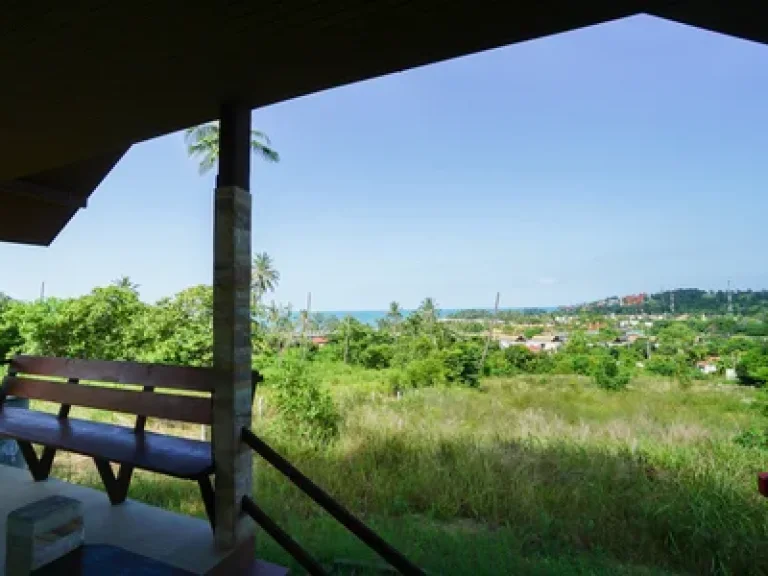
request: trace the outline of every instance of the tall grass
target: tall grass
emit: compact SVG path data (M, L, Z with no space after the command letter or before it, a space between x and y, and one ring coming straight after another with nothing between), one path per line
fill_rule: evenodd
M768 504L755 493L755 473L768 466L768 452L736 445L732 438L745 430L766 425L766 416L755 408L755 391L738 387L706 385L681 391L673 382L649 379L636 381L624 392L606 392L577 377L522 377L485 381L480 390L444 388L413 391L398 400L386 393L385 375L352 369L322 367L316 374L334 393L345 417L339 441L324 449L311 448L274 431L269 388L261 390L266 409L253 428L347 506L377 526L427 568L443 573L467 573L469 557L475 573L504 573L512 550L521 570L542 573L567 573L564 557L599 559L592 569L577 573L619 573L636 565L685 573L768 574ZM255 496L266 510L299 532L298 537L321 547L319 556L360 555L359 548L347 548L343 535L319 537L315 529L329 526L320 511L285 480L259 461L255 462ZM204 514L195 485L140 473L130 495L135 498L190 514ZM98 485L97 475L71 458L58 460L57 473L73 480ZM282 558L269 543L262 552ZM466 551L469 545L485 551L480 556Z

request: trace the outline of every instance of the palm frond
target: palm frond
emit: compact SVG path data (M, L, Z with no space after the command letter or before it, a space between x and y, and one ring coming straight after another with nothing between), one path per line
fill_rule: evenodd
M213 155L206 155L200 160L199 165L199 172L202 176L207 173L214 168L217 164L217 156Z
M189 143L204 139L215 137L218 141L219 127L217 121L188 128L185 132L185 140Z
M260 156L263 160L276 163L280 161L280 157L278 152L270 147L260 143L256 141L252 141L251 144L252 151Z

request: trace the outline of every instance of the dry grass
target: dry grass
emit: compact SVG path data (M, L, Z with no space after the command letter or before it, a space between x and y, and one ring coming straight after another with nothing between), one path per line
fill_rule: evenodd
M254 428L351 509L370 520L423 565L441 573L467 573L466 548L455 543L464 541L484 551L471 568L477 573L498 574L498 566L510 562L509 549L528 573L647 573L626 567L641 565L689 573L768 574L768 507L755 493L754 474L766 464L766 453L733 445L732 437L743 429L766 424L764 416L754 408L754 391L736 387L706 386L684 391L667 381L645 379L621 393L604 392L579 377L523 377L485 381L481 390L437 389L415 391L398 400L387 395L384 382L366 373L360 387L351 383L356 372L346 369L337 376L325 365L317 374L330 384L343 408L345 421L340 441L325 450L315 450L274 434L269 388L262 389L264 417L254 419ZM358 548L348 548L343 536L331 530L315 506L263 464L255 464L256 496L264 507L328 559L341 554L362 555ZM191 514L203 515L195 484L139 474L132 489L132 497ZM57 459L56 474L77 482L98 485L96 472L75 457ZM181 426L172 429L153 425L154 429L199 437L199 427ZM80 415L123 421L117 416L79 410ZM269 543L262 553L284 561ZM318 525L335 537L317 535Z

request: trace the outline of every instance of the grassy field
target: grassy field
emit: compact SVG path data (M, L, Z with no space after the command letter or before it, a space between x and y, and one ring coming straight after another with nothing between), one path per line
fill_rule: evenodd
M309 475L432 574L768 574L768 502L756 493L755 474L768 466L768 451L735 445L733 437L744 430L768 426L764 397L756 390L708 383L681 391L673 382L637 379L626 392L608 393L577 377L520 377L485 381L480 389L429 389L411 392L399 399L387 395L384 374L321 364L314 375L330 387L345 417L340 440L328 449L312 450L276 434L268 387L260 390L262 415L255 414L254 428ZM286 481L257 461L255 465L255 495L260 504L321 560L376 563L376 559ZM139 473L130 491L133 498L189 514L204 515L196 485ZM93 466L75 457L60 457L54 475L100 488ZM264 534L259 541L259 556L286 565L291 561ZM200 428L180 427L175 430L198 437ZM117 418L101 412L100 419Z

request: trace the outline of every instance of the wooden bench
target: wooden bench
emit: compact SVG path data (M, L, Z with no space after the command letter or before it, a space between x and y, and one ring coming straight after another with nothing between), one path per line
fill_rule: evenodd
M25 356L17 356L1 362L9 367L0 389L0 435L16 440L34 479L39 482L48 478L56 452L61 450L91 457L94 461L112 504L120 504L126 499L133 471L139 469L198 482L207 515L213 526L215 517L214 496L211 477L215 470L210 443L152 432L144 430L148 418L208 425L212 424L215 375L214 369L136 363ZM133 427L69 418L71 406L76 406L120 412L137 416ZM7 396L48 401L60 404L58 415L4 405ZM104 383L139 385L142 390L100 385ZM263 379L254 371L252 377L253 389ZM206 394L188 395L167 393L178 390ZM32 445L43 446L42 454L39 458ZM111 463L120 465L116 476Z

